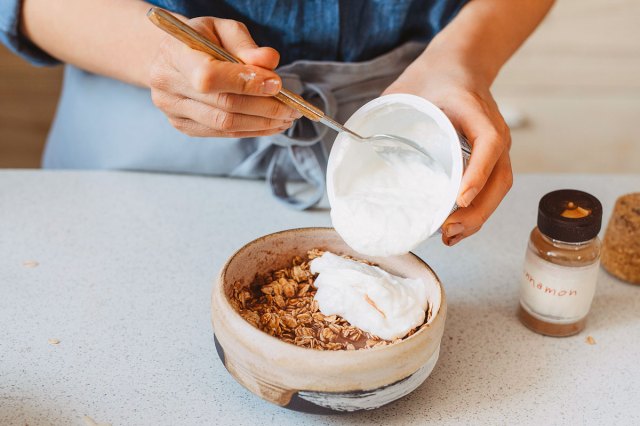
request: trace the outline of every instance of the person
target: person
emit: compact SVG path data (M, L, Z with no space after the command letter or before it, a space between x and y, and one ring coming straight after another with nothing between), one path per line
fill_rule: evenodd
M270 97L284 85L318 105L342 123L360 106L381 94L402 92L421 96L439 106L474 148L457 200L460 207L443 225L443 241L450 246L478 231L512 186L509 130L489 90L501 67L540 23L554 0L333 0L329 1L297 0L155 0L148 2L137 0L7 0L0 7L0 39L14 51L36 65L66 63L63 90L42 161L45 168L92 168L161 171L267 179L275 196L295 208L309 208L322 197L324 167L334 134ZM148 22L145 14L152 4L171 11L247 64L223 63L181 44ZM310 198L304 199L288 192L286 182L301 178L317 189Z

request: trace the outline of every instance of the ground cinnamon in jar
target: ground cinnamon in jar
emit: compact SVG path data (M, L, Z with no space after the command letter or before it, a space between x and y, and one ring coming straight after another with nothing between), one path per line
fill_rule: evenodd
M520 305L518 315L524 325L538 333L557 337L573 335L583 330L595 291L599 266L601 244L598 235L601 227L602 207L597 198L585 192L574 190L560 190L546 194L539 202L537 227L531 232L525 259L521 287Z

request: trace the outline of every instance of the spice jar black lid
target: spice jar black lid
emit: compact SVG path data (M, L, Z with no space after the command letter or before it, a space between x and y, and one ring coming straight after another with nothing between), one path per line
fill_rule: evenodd
M582 191L569 189L564 189L551 192L542 197L539 203L537 224L540 232L553 239L565 242L581 242L590 240L596 237L601 229L602 215L602 206L599 200L591 194Z

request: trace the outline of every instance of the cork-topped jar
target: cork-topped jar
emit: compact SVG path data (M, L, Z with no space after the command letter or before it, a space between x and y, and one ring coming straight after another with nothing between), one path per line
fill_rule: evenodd
M532 230L525 258L521 289L519 316L524 325L536 332L552 336L568 336L578 333L584 328L595 290L599 266L601 245L598 235L601 227L602 207L597 198L585 192L574 190L559 190L547 194L540 200L538 212L538 226Z
M602 258L602 264L605 270L617 278L633 284L640 284L640 193L632 193L619 197L616 203L605 234Z

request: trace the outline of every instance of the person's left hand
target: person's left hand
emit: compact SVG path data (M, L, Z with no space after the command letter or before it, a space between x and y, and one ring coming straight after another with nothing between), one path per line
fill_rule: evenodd
M423 97L441 108L452 122L455 128L467 138L473 149L468 167L463 177L457 203L461 208L448 217L442 227L442 241L450 246L477 232L495 210L511 187L513 180L509 152L511 141L510 132L489 90L490 83L484 82L471 71L462 66L440 63L430 63L421 56L382 94L399 93L408 93Z

